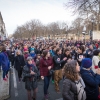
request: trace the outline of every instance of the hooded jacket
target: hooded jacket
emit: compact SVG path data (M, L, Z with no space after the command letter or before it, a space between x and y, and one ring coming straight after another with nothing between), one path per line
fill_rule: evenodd
M81 76L86 86L85 88L87 99L88 100L98 100L99 91L99 87L98 89L100 82L100 75L96 74L93 74L95 73L91 70L88 70L84 68L82 68L80 74L81 72Z
M0 55L0 65L1 65L3 70L5 71L9 70L10 66L10 63L6 52L1 52Z

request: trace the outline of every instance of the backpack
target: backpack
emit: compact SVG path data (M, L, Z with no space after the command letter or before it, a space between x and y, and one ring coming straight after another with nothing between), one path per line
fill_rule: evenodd
M77 96L78 100L86 100L86 94L84 88L81 83L80 80L75 82L76 83L77 91Z

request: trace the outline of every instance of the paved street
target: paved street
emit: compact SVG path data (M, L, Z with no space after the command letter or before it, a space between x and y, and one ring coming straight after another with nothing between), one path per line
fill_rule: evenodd
M27 100L27 96L24 84L23 82L19 83L18 80L17 74L16 70L12 68L11 71L11 86L10 90L11 98L8 100ZM50 91L50 96L49 100L62 100L61 95L62 94L57 94L54 89L54 83L53 85L50 81L49 93ZM37 100L44 100L43 97L43 81L42 81L38 83L38 89ZM60 87L62 83L61 81L60 85ZM60 88L62 88L61 86Z

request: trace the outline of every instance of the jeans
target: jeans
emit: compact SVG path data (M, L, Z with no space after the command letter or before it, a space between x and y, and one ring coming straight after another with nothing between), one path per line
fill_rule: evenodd
M45 76L44 79L44 95L47 95L48 94L48 90L50 81L51 76Z
M5 77L8 73L8 69L7 71L3 71L3 78L5 78Z

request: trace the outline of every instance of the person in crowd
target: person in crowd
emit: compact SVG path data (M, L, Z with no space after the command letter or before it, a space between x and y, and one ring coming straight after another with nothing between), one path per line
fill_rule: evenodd
M30 56L29 51L24 51L24 53L23 53L25 61L28 59L26 58Z
M77 60L80 67L81 67L81 64L82 60L85 56L84 51L85 51L83 46L79 46L77 50L77 54L75 59Z
M56 53L55 53L57 48L55 47L57 46L53 46L52 49L51 51L50 49L50 53L53 59L53 57L54 57ZM52 83L54 83L54 73L52 73Z
M98 66L100 59L99 60L100 50L94 50L93 54L92 63L92 69L94 73L96 73L96 69L98 69L100 67Z
M11 66L15 66L14 65L15 54L15 50L13 46L11 49L10 56Z
M92 62L93 61L89 58L86 58L82 60L82 68L80 72L81 74L81 76L86 86L85 88L86 94L86 98L87 96L86 100L98 100L99 92L100 77L100 70L98 67L98 71L97 69L96 74L91 70Z
M67 58L62 64L62 69L66 63L72 60L72 58L71 53L69 49L65 49L64 52L63 56L62 54L62 59L66 57Z
M27 60L26 64L23 68L23 72L22 77L23 75L23 80L25 83L25 88L27 91L28 96L28 100L36 100L37 96L36 94L37 94L38 85L37 81L38 71L37 67L32 64L32 57L27 57ZM33 91L33 96L31 96L31 92Z
M48 98L48 94L49 94L48 90L51 76L49 73L49 72L53 67L53 60L50 56L50 52L46 50L43 51L43 56L40 60L40 71L41 79L45 80L44 81L44 96L45 100L49 99Z
M97 42L95 45L97 50L99 46Z
M55 55L56 50L56 46L54 46L50 48L52 48L51 50L49 47L49 51L52 57Z
M36 61L36 66L38 69L39 74L38 79L39 81L41 79L40 72L40 65L39 67L40 63L41 55L39 54L37 54Z
M25 44L23 48L24 53L25 52L28 51L28 46Z
M86 95L84 90L85 86L85 85L82 79L79 74L80 70L80 67L77 61L75 60L73 60L65 64L64 69L64 74L65 78L63 82L63 88L62 92L63 100L85 100L86 99ZM82 87L79 87L80 86Z
M16 45L18 46L15 50L15 56L17 56L17 52L16 54L17 50L19 50L22 56L22 51L20 47L21 46Z
M14 62L14 66L18 73L19 83L20 83L22 76L22 71L25 64L24 58L23 55L22 56L19 50L16 52L16 56Z
M93 47L91 43L89 46L89 48L86 52L86 58L88 58L92 59L93 55Z
M35 51L33 50L31 50L30 55L34 60L36 57Z
M39 67L40 63L41 55L39 54L37 54L36 61L36 65L39 71L39 69L40 65Z
M35 52L35 49L34 44L32 44L30 50L30 52L33 51Z
M2 45L0 45L0 55L2 52ZM1 69L2 67L0 62L0 64L0 71L1 73Z
M100 50L100 45L99 43L98 50Z
M59 84L59 83L62 78L62 70L61 66L62 68L61 64L68 58L64 57L66 58L63 58L63 60L61 60L61 56L62 52L60 48L57 48L56 53L56 54L53 59L54 63L54 71L55 69L54 75L55 89L57 93L60 93Z
M0 57L0 65L2 66L3 74L3 80L6 81L7 81L8 76L8 72L10 68L10 62L8 58L7 52L6 51L6 47L4 46L3 45L1 50Z

